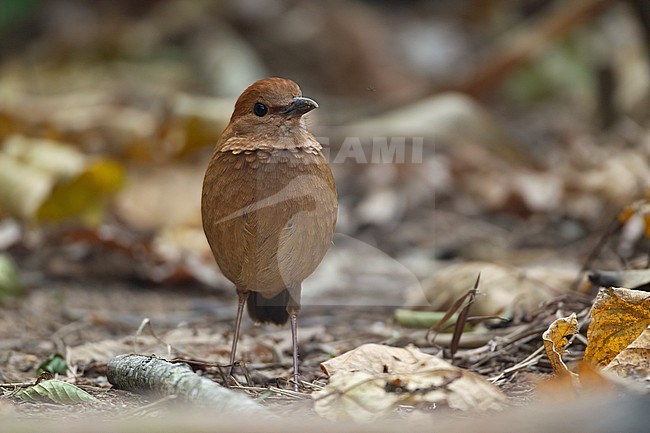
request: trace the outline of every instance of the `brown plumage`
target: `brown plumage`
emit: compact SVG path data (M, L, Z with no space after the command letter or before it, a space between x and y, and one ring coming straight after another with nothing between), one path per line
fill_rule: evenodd
M303 97L297 83L279 78L268 78L255 83L245 90L236 102L234 112L215 149L205 175L202 197L202 217L204 230L215 258L223 274L236 285L239 301L230 364L234 362L244 302L252 319L257 322L283 324L291 318L294 352L294 386L298 386L296 318L299 311L302 282L316 269L330 245L336 221L337 201L334 180L319 143L306 129L302 115L318 106L314 101Z

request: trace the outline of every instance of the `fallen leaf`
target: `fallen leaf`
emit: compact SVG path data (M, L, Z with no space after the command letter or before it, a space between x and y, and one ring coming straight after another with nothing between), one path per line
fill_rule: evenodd
M476 261L454 264L436 271L435 275L422 284L426 301L414 298L409 300L409 305L427 305L427 301L434 310L445 311L474 284L477 274L481 273L481 285L477 299L470 309L470 314L482 316L509 315L516 307L530 311L537 308L540 303L568 290L576 275L576 271L566 268L539 267L521 268L500 265L492 263Z
M136 167L129 172L129 182L126 186L117 196L115 202L116 213L131 226L141 230L159 230L163 228L184 225L201 228L201 187L205 170L204 165L181 163L165 165L158 165L150 167Z
M631 289L638 289L650 286L650 269L630 269L632 270L610 271L594 271L590 273L588 277L590 282L596 286L607 287L625 287Z
M465 411L473 409L485 410L502 408L506 399L497 388L479 375L456 367L441 359L424 353L412 346L405 348L399 348L373 344L365 344L351 351L322 363L321 367L330 377L330 382L324 389L313 394L316 412L329 419L372 420L386 415L400 404L416 405L421 403L446 405L451 408Z
M569 317L561 318L554 321L542 335L544 346L546 353L556 374L567 372L571 373L562 359L562 355L565 351L565 347L569 344L569 337L578 332L578 324L576 314L572 313Z
M44 361L39 365L36 371L37 374L40 375L46 372L52 374L65 374L68 369L66 362L62 355L58 353L52 354Z
M372 374L380 374L384 373L395 374L408 374L425 369L438 369L450 367L449 363L439 358L424 353L412 346L405 348L398 348L375 344L365 344L350 351L321 363L321 368L329 377L341 372L355 372L360 371Z
M476 147L475 143L480 143L491 152L505 160L517 163L527 158L500 123L491 114L487 109L468 96L458 93L448 92L420 100L415 103L366 119L345 126L342 131L342 136L367 137L416 136L433 137L454 147Z
M23 292L23 286L22 286L16 265L11 257L6 254L0 254L0 302L7 299L17 296Z
M650 293L622 288L603 288L598 293L591 312L591 319L587 333L588 342L584 357L585 361L600 365L607 365L624 349L632 343L650 324Z
M113 161L106 159L88 157L72 146L50 140L29 138L18 135L12 135L5 140L0 150L0 206L9 214L28 221L56 221L75 218L80 219L90 224L98 224L109 198L122 186L125 175L122 166Z
M323 390L315 392L312 396L315 400L314 409L321 416L332 421L342 419L349 418L358 422L371 421L380 418L393 409L400 399L399 394L386 392L386 380L362 371L338 374L332 377L329 383Z
M642 333L630 344L624 349L605 367L605 371L612 372L619 376L639 379L645 382L650 375L650 327L644 329Z
M47 381L43 381L33 386L21 390L14 394L14 397L20 400L33 403L41 401L49 401L61 404L75 404L97 402L97 399L76 386L59 380L51 380Z
M101 222L104 208L109 198L121 188L124 182L125 173L121 165L110 160L100 159L87 163L83 170L70 180L58 180L53 186L48 198L39 206L36 217L42 221L58 221L75 218L79 218L91 224L95 225Z
M402 308L400 308L394 311L393 316L394 320L402 327L426 329L436 324L445 316L445 312L437 311L424 311ZM441 327L450 333L451 327L456 321L459 315L455 314L445 322Z

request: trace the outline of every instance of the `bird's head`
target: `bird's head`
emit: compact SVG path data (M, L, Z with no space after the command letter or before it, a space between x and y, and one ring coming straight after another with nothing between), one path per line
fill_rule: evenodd
M297 84L291 80L273 77L257 81L247 88L238 98L230 123L235 133L242 134L252 131L266 133L272 136L276 133L275 129L284 127L290 129L294 127L302 127L302 116L319 106L314 100L302 96L301 90Z

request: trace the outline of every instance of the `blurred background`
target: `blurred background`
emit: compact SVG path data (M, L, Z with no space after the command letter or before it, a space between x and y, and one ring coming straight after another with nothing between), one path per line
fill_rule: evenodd
M63 307L67 314L51 316L55 328L71 321L99 320L97 310L122 311L138 303L156 309L155 296L188 292L199 298L217 296L229 309L214 310L220 319L234 315L234 291L215 266L200 224L200 192L203 175L213 147L229 119L235 99L253 81L269 76L291 78L321 106L308 116L309 127L328 147L330 155L354 155L332 161L341 204L335 244L305 291L305 304L443 305L457 294L435 301L433 294L455 284L467 291L484 265L440 278L453 265L489 262L505 268L550 267L537 281L566 291L591 251L625 207L633 204L623 228L609 238L592 265L612 270L646 265L648 245L647 211L642 201L650 184L650 3L645 0L489 1L144 0L138 1L0 0L0 298L6 314L28 302L23 314L54 314L48 305ZM373 137L403 141L406 160L372 161ZM101 297L84 304L95 316L75 304L93 291L101 293L110 288L114 304ZM14 317L3 324L8 334L39 327ZM146 296L118 295L124 289L143 290ZM122 333L138 324L127 321Z

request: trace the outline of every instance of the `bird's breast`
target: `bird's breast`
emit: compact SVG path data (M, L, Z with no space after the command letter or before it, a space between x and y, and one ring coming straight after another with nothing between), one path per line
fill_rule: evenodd
M203 188L202 207L204 229L214 255L223 273L238 286L272 296L285 288L300 284L318 265L330 245L336 220L337 204L335 185L329 166L319 149L268 149L215 152L207 170Z

